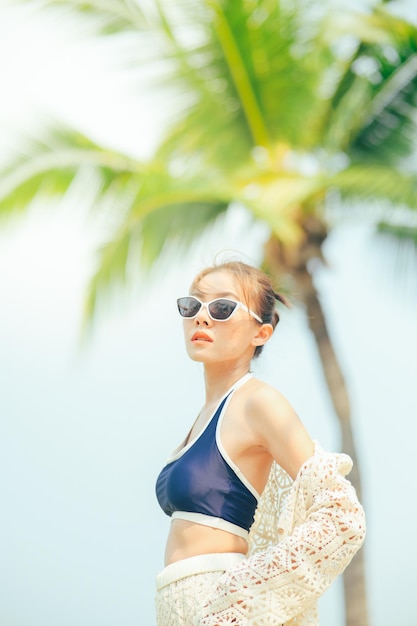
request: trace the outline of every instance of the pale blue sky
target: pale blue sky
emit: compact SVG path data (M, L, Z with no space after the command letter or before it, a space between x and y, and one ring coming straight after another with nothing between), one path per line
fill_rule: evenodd
M176 295L185 292L194 273L221 249L236 249L256 264L266 234L263 228L252 229L244 212L236 209L227 222L195 246L188 261L171 265L133 303L121 303L101 319L90 344L82 352L77 347L83 292L94 263L94 246L100 235L98 221L87 217L88 189L80 202L71 199L50 208L37 204L25 221L8 223L0 232L0 485L3 513L0 519L0 546L1 626L101 626L153 624L154 575L161 566L168 521L156 505L153 482L167 455L179 442L197 412L202 399L201 367L187 360L174 303ZM417 346L415 272L412 276L414 292L395 283L391 277L392 259L369 227L352 221L336 228L325 249L329 265L318 274L317 281L350 390L362 470L369 529L366 550L373 626L415 626L417 615L414 599L417 506L410 490L416 433L416 352ZM0 128L4 139L0 159L19 146L14 135L34 128L39 111L48 110L123 149L146 154L163 107L156 107L156 118L139 115L128 92L129 78L107 68L110 60L101 49L79 43L80 34L68 21L53 28L36 19L14 21L17 11L0 6L0 78L4 92L0 105ZM328 447L338 448L338 435L302 310L285 311L276 334L255 368L256 374L285 392L312 434ZM322 626L342 626L338 583L321 602Z

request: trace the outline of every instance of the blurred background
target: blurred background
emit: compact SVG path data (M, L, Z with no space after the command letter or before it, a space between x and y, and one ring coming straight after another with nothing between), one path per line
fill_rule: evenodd
M274 168L290 139L294 146L279 174L285 187L258 188L271 176L260 125L252 116L251 138L236 132L226 118L217 123L206 116L207 130L190 134L210 108L198 108L195 93L211 80L209 71L175 99L180 77L173 79L172 93L164 89L168 68L159 61L165 52L160 39L151 40L152 29L161 17L145 22L158 3L113 2L114 12L99 2L0 2L0 212L0 352L1 626L61 626L154 624L154 578L161 565L169 521L155 504L154 481L167 456L184 436L203 400L202 369L186 357L174 298L186 292L195 273L221 253L276 271L295 306L281 313L281 323L253 372L283 391L313 436L329 449L346 449L325 376L309 307L309 293L317 293L350 400L350 414L368 522L364 559L368 616L353 624L415 626L417 617L414 599L417 506L410 488L416 435L416 301L416 156L412 125L416 111L416 15L414 1L387 3L390 41L383 18L359 0L352 5L372 22L339 24L348 51L336 51L339 85L353 95L350 101L333 91L334 117L317 107L331 129L321 149L311 150L316 138L299 139L297 121L305 116L307 130L315 131L302 72L314 72L303 65L294 79L295 111L284 130L272 125ZM176 28L164 35L181 39L187 52L198 46L202 67L209 47L201 27L203 2L187 14L187 3L161 3ZM386 128L402 127L412 146L373 127L374 137L383 137L375 159L356 118L364 81L349 92L354 76L364 78L377 90L367 94L375 120L384 105ZM193 223L190 214L170 225L158 192L185 193L179 183L185 178L187 190L204 189L195 202L203 214L202 223ZM338 580L319 602L322 626L346 624L342 580ZM144 242L136 259L131 227L126 245L126 224L146 219L147 200L162 208L153 221L141 224ZM312 234L317 248L304 264L314 283L310 286L289 248ZM299 65L317 34L307 31L289 47ZM267 3L256 2L251 9L255 34L268 24ZM371 55L379 44L386 53L379 69L387 87L379 90ZM219 19L219 42L226 17L238 33L240 1ZM307 10L323 18L324 4L297 3L297 19ZM390 89L403 96L401 109L387 104ZM185 109L190 113L168 138L167 129ZM245 140L257 148L244 163ZM356 73L346 69L351 54L356 54ZM282 199L283 212L276 211L270 197ZM356 52L359 32L367 51ZM356 177L357 168L363 163L371 169ZM329 167L323 155L326 149L334 155ZM169 237L175 231L187 230L185 237ZM181 58L179 45L169 63ZM329 3L337 15L343 4ZM223 127L224 145L215 138ZM229 102L232 117L240 106ZM137 188L132 173L141 175ZM225 89L217 76L217 91Z

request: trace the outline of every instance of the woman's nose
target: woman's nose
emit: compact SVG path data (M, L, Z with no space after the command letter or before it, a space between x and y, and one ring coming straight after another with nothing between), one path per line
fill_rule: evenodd
M208 314L208 312L206 306L202 306L197 315L194 319L196 325L204 325L209 326L211 323L211 319Z
M208 316L201 315L199 314L195 319L195 325L199 326L202 325L209 326L211 320L210 319Z

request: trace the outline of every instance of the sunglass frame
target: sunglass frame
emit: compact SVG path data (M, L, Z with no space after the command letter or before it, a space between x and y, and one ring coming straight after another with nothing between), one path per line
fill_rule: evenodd
M250 314L255 319L260 323L263 324L262 320L254 311L250 309L243 303L239 301L235 300L231 298L216 298L207 303L203 302L195 296L189 295L187 296L183 296L177 299L177 305L179 313L183 319L194 319L199 313L202 307L206 308L207 312L209 316L213 321L220 322L224 322L230 320L233 315L241 308ZM209 307L214 303L220 301L225 301L234 303L236 305L229 316L223 319L219 319L214 317L211 313ZM200 304L200 306L195 314L191 316L186 316L181 314L180 307L180 300L185 298L190 298L194 300Z

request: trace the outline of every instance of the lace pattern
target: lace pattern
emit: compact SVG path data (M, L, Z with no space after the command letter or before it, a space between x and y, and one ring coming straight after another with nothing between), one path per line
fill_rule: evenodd
M155 601L156 615L156 621L158 626L190 626L195 623L196 615L201 615L199 608L204 604L207 597L213 588L222 572L207 572L188 576L172 583L157 592Z
M260 502L254 527L250 534L251 545L249 558L219 577L212 592L208 597L200 617L193 622L193 626L214 626L235 625L260 626L284 624L288 626L312 626L318 624L317 599L346 567L362 544L365 536L365 517L353 487L345 477L352 467L352 461L347 455L326 452L316 443L314 455L301 468L294 482L278 466L274 465L267 487Z
M293 484L291 477L274 461L271 468L268 480L257 507L254 522L250 530L248 539L249 547L249 555L264 550L269 546L278 543L280 539L279 524L279 519L283 509L286 500Z

